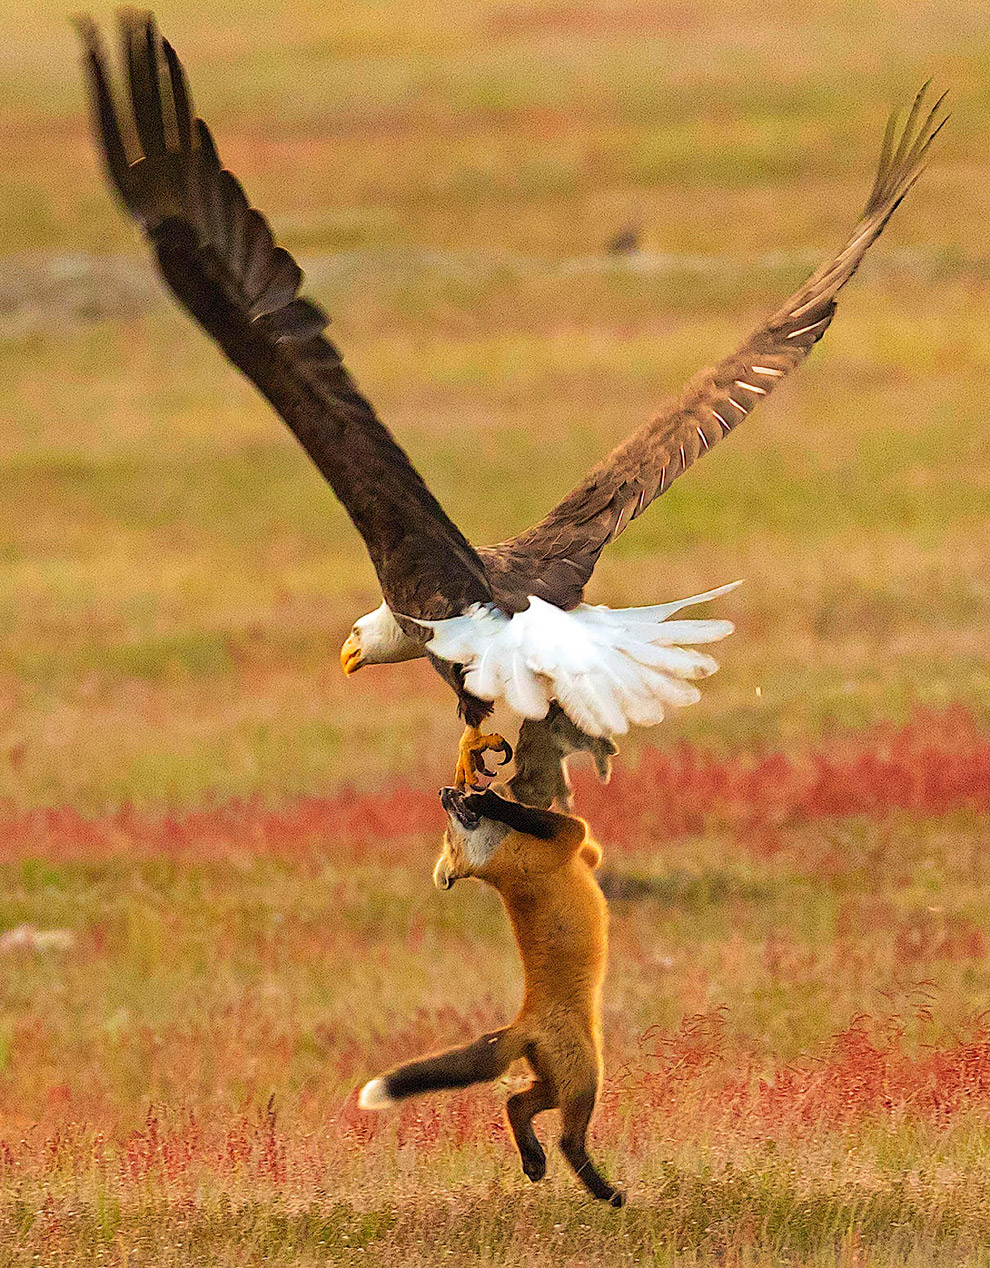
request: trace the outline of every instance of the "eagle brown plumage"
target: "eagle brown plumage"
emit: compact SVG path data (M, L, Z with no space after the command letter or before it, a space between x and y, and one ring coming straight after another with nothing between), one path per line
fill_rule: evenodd
M426 622L448 622L469 613L532 617L533 597L563 612L576 611L601 551L702 454L726 435L804 358L830 325L839 293L922 170L931 144L943 124L942 101L925 110L926 84L901 128L890 118L872 193L849 241L732 354L699 375L615 450L535 526L495 546L474 549L444 511L343 366L340 352L325 334L328 318L316 304L298 295L303 274L289 253L277 245L263 215L250 206L237 179L221 165L209 128L194 113L183 67L149 13L127 9L119 16L127 87L126 105L116 101L95 26L80 19L95 124L111 184L152 245L161 274L178 300L275 408L334 490L365 542L381 584L391 640L406 640L381 659L401 659L425 653L455 689L468 728L462 740L459 782L481 767L484 751L502 738L481 736L479 727L494 703L470 692L467 665L432 654L425 644L441 640ZM577 748L591 748L603 772L613 750L607 725L581 724L574 709L550 695L524 722L515 791L533 802L567 798L562 759ZM704 676L709 659L676 647L682 654L674 679ZM726 623L681 621L684 642L707 641ZM705 637L688 638L687 626L711 627Z

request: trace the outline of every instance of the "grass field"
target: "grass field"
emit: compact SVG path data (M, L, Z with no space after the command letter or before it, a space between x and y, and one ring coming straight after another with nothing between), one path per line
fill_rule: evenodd
M301 261L357 377L470 538L494 541L529 522L702 363L729 348L848 232L868 191L886 113L930 75L952 92L954 115L930 168L844 295L832 330L804 369L610 548L594 578L594 601L644 603L746 578L718 607L738 623L700 704L626 745L608 790L582 772L577 800L604 842L614 938L606 1001L607 1077L593 1149L630 1199L621 1215L592 1206L555 1154L544 1186L523 1180L500 1119L504 1088L414 1104L385 1120L358 1111L355 1088L389 1063L501 1023L518 1000L519 972L497 900L476 886L437 895L429 882L458 730L450 693L423 663L341 678L336 652L354 617L378 603L371 569L341 510L279 422L159 291L140 243L109 197L92 149L70 27L58 7L6 0L0 54L0 630L0 1267L34 1264L975 1264L990 1261L990 852L990 460L985 409L990 368L990 27L977 0L776 7L683 0L672 3L238 3L225 9L175 0L158 8L227 161ZM645 224L642 256L609 261L602 243L634 217Z

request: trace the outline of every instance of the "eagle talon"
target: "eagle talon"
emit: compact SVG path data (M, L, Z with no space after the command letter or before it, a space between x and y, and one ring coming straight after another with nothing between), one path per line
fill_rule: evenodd
M478 775L490 780L497 772L488 769L484 757L487 752L491 751L502 755L502 761L497 765L504 766L512 757L512 748L503 737L497 734L482 734L478 727L467 727L461 737L455 777L455 787L482 791L483 787L475 782Z

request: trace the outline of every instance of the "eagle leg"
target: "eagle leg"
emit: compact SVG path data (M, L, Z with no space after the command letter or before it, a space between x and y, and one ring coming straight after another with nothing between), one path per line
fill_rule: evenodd
M503 766L511 760L513 753L512 748L504 738L497 733L483 734L480 727L467 725L461 736L454 784L458 788L475 785L476 775L493 776L495 772L488 770L484 760L484 753L491 751L501 753L503 758L499 765Z

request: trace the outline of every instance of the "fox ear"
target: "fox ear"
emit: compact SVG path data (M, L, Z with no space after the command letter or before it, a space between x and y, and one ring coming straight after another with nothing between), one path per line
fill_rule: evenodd
M582 842L580 848L580 856L583 860L593 870L597 869L601 864L603 853L601 846L596 842L589 838Z
M558 825L556 838L560 843L575 851L581 848L590 849L598 852L599 862L601 855L601 849L588 837L588 825L584 820L573 816L557 815ZM590 856L587 861L591 862Z

